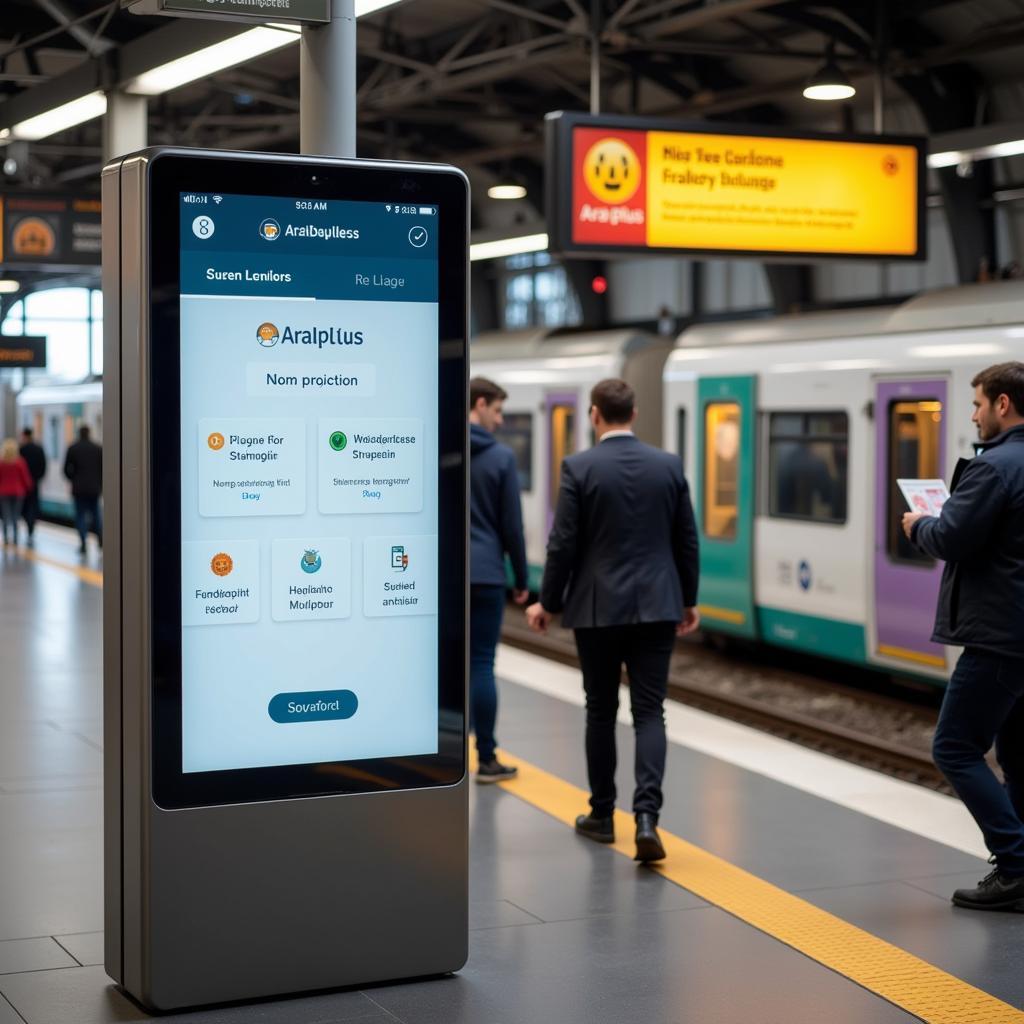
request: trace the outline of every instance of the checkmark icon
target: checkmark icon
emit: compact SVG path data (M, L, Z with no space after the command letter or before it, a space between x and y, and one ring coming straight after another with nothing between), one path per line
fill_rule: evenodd
M410 244L417 248L422 247L427 243L428 237L427 230L421 226L415 226L410 229L408 236Z

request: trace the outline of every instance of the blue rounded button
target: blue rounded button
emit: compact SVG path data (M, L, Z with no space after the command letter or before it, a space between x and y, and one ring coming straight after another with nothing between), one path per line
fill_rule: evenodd
M275 722L282 723L339 720L351 718L356 712L358 707L358 699L351 690L341 690L282 693L274 696L268 706L268 713Z

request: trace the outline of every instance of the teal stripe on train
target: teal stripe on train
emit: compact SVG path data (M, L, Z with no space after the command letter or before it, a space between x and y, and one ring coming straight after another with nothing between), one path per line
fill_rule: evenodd
M859 664L867 664L867 649L865 629L863 625L811 616L786 610L757 606L756 613L761 637L764 641L775 645Z

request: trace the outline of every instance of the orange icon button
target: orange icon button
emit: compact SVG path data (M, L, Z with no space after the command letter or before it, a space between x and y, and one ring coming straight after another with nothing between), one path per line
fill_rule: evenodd
M213 432L208 437L208 445L212 450L217 451L221 450L224 446L225 442L224 436L218 432Z
M233 561L230 555L223 552L219 552L213 556L210 563L212 572L219 577L224 577L230 574L233 568Z

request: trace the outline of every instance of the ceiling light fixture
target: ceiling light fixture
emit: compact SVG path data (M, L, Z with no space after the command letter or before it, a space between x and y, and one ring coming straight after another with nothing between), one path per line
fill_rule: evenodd
M833 101L847 99L855 95L856 90L835 60L835 43L830 41L827 48L825 62L809 79L803 90L803 96L808 99L820 101Z
M9 279L0 280L0 294L12 294L18 292L21 287L20 283L18 281Z
M944 151L930 154L926 160L929 167L935 169L961 165L978 160L998 158L1024 154L1024 139L1017 139L969 149Z
M538 252L546 250L548 246L548 236L545 232L529 235L507 238L477 243L470 245L470 261L499 258L527 253Z
M266 54L299 40L299 33L282 27L259 26L144 72L125 84L125 90L131 93L148 96L161 94Z
M516 200L524 198L527 194L527 190L524 186L517 184L500 184L489 187L487 193L488 197L495 200Z
M101 116L106 113L107 99L103 92L97 91L85 95L10 126L10 137L17 140L35 141Z

